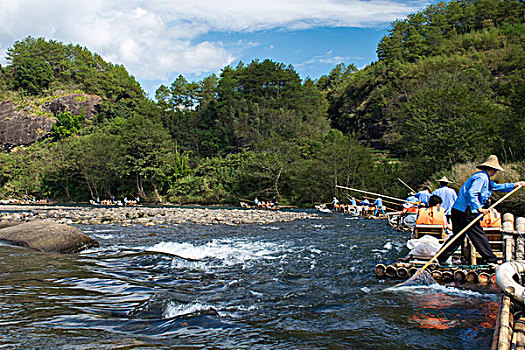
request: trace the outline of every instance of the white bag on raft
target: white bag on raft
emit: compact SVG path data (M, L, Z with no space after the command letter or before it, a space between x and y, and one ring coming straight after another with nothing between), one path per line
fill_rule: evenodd
M412 239L407 242L407 246L410 250L409 256L413 256L423 258L431 258L438 252L441 247L441 244L437 238L429 235L425 235L418 239Z

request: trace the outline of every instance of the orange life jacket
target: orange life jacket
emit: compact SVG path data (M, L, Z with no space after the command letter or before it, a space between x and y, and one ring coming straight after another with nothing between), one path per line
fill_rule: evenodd
M496 227L497 228L501 228L502 225L501 214L494 209L491 209L488 214L484 215L482 219L481 220L481 226L485 228L491 227L492 228Z
M418 215L416 221L416 225L439 225L443 227L446 227L445 211L442 207L438 206L433 206L435 207L427 208L423 207L418 209Z

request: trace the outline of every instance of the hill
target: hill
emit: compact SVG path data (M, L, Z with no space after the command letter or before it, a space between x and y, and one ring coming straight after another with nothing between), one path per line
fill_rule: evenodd
M446 174L453 176L454 165L479 160L493 153L508 162L517 162L511 181L523 176L525 113L524 2L492 0L462 0L437 4L393 23L390 32L378 44L378 61L360 70L353 65L340 64L316 81L301 79L293 67L269 60L258 60L224 68L219 76L211 75L199 81L188 81L181 75L169 85L159 87L153 101L147 98L140 86L124 67L106 62L98 55L78 45L30 37L15 43L8 51L8 65L0 68L0 124L4 151L1 155L0 197L50 197L55 200L78 201L100 198L141 196L145 200L181 203L237 203L240 198L276 198L282 203L302 205L327 200L339 193L334 185L362 188L399 197L406 196L406 189L396 180L400 176L414 188Z
M369 141L374 147L389 150L408 159L418 171L410 177L424 178L441 169L449 169L456 163L479 159L492 152L507 160L523 160L525 148L522 136L525 130L523 102L525 97L525 53L523 45L525 41L524 3L519 1L483 0L463 0L465 1L441 2L393 23L388 35L378 43L378 61L362 70L337 79L328 92L330 103L329 113L333 126L346 133L355 133L362 140ZM326 85L330 85L330 75L323 78Z

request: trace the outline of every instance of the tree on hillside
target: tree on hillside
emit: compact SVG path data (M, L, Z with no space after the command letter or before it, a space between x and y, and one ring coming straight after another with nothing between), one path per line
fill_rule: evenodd
M302 137L304 132L311 130L308 125L322 125L325 117L326 106L324 98L318 89L310 82L301 83L299 76L292 67L266 60L262 62L254 61L248 65L241 64L235 69L228 68L223 71L217 87L218 99L217 116L227 137L231 139L234 147L249 148L259 142L263 142L273 133L277 133L286 138Z
M142 197L146 196L145 185L151 186L154 192L156 199L160 201L159 186L164 183L165 178L171 175L174 164L172 158L174 150L172 147L171 139L166 129L156 120L141 114L136 113L126 119L118 118L114 120L111 126L110 132L118 136L119 140L119 153L120 162L117 170L121 178L132 179L136 185L137 193Z
M329 92L336 90L348 80L351 75L357 71L357 67L353 64L346 65L345 63L339 63L332 69L328 75L324 75L319 78L316 83L322 91Z
M51 67L47 62L31 57L26 57L20 61L14 70L14 80L13 84L14 88L28 93L34 95L39 93L48 88L49 85L53 79L53 76Z
M503 123L503 129L505 133L502 137L503 139L503 144L500 153L505 156L505 159L515 161L525 159L525 143L523 137L525 134L525 70L524 68L513 92L510 96L510 109L509 113L506 113Z
M401 136L398 140L394 137L394 147L404 149L413 163L418 164L419 177L424 178L442 168L448 169L456 163L474 159L481 154L489 154L498 147L503 137L499 132L502 120L508 111L504 106L494 103L490 87L491 73L482 67L463 66L460 59L454 66L449 62L449 67L444 67L438 62L433 62L437 65L426 65L428 70L419 72L425 79L415 76L414 79L407 80L399 87L400 91L397 102L391 106L391 111L395 116L395 125L394 132Z
M412 62L422 57L442 53L436 50L441 42L454 36L467 34L473 31L478 31L507 24L525 23L525 19L523 15L525 8L525 2L517 0L460 0L462 1L441 2L429 6L422 11L408 15L406 19L393 22L388 34L379 42L377 50L378 58L387 61L400 60Z
M68 111L64 111L57 114L56 116L57 120L55 124L53 124L51 134L54 140L59 140L79 132L85 120L84 113L76 115Z
M8 64L7 69L12 71L15 81L15 88L28 86L37 93L48 87L49 81L54 81L68 87L80 88L88 92L110 99L113 103L122 99L135 100L144 98L144 92L136 81L126 70L123 66L105 62L100 55L94 54L79 45L65 44L52 40L47 41L43 38L34 38L30 36L16 43L6 51Z

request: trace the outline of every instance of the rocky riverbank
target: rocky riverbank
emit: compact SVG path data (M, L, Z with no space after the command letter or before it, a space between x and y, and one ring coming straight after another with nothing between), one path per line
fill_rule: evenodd
M315 213L269 210L223 209L195 208L177 208L161 207L157 208L141 207L68 207L62 206L0 205L0 226L12 223L46 219L51 219L59 223L84 225L107 224L117 224L128 226L137 224L147 226L181 224L200 224L204 225L221 224L231 225L248 224L267 224L277 222L285 222L303 219L316 219L320 217Z

